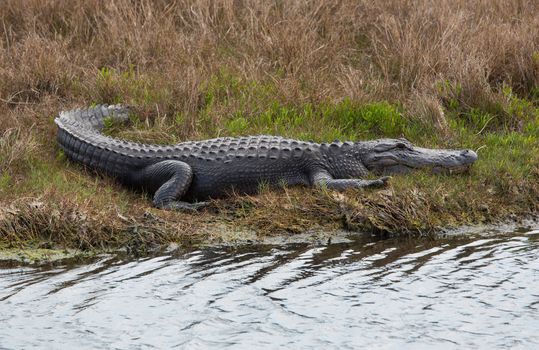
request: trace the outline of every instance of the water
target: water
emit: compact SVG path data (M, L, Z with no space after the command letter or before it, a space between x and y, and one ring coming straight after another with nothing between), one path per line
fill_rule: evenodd
M307 244L210 249L181 254L165 255L136 260L123 260L118 257L104 257L86 265L45 268L18 267L0 270L0 349L57 348L61 349L130 348L178 348L193 349L216 348L372 349L433 348L539 348L539 229L525 232L444 240L395 239L383 240L359 239L349 242L315 246Z

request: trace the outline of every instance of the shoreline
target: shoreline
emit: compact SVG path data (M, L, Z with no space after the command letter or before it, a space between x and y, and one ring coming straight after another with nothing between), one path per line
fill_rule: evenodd
M340 229L328 230L319 229L291 235L282 235L260 237L253 232L243 231L235 232L232 237L223 237L219 240L186 246L173 242L155 247L141 255L134 254L124 248L85 251L71 248L66 249L26 247L0 249L0 268L57 266L58 265L78 265L93 261L97 258L108 256L122 256L128 259L134 259L155 256L184 254L195 250L214 249L241 249L245 247L276 246L295 244L306 244L312 246L320 246L333 244L352 243L359 240L374 241L388 239L403 239L407 241L414 240L420 241L426 239L430 241L461 239L486 239L500 237L500 235L511 235L518 231L539 230L539 216L495 223L475 225L467 225L443 230L429 237L421 236L397 236L382 238L371 233L350 231ZM223 227L214 227L222 232Z

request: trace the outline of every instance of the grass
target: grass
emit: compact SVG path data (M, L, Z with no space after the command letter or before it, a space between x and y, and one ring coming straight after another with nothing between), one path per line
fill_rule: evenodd
M434 8L431 2L382 1L298 2L269 4L261 1L232 2L116 0L112 2L55 0L46 2L5 0L0 5L0 241L1 247L74 248L86 250L125 247L137 253L168 242L187 244L225 239L214 231L234 226L263 235L301 232L314 228L345 228L386 233L430 234L444 227L525 217L537 213L539 200L539 24L534 1L490 1L486 2L442 1ZM268 133L314 141L353 140L402 136L424 147L470 148L478 151L479 159L468 175L437 176L421 172L393 178L389 187L380 191L352 191L337 194L314 189L290 188L279 191L262 190L260 195L213 201L209 209L195 214L166 212L153 209L144 194L130 192L109 179L67 161L56 145L54 117L59 110L101 103L122 103L137 106L129 127L107 123L107 134L148 143L169 143L220 136Z

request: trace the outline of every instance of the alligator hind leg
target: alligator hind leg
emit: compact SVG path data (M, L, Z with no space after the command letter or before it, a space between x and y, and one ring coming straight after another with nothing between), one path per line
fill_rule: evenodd
M182 196L187 192L192 181L193 175L191 167L187 164L183 162L174 160L166 160L146 167L143 171L141 179L144 188L155 190L153 201L154 206L161 209L176 210L196 210L206 205L206 202L190 203L181 201Z

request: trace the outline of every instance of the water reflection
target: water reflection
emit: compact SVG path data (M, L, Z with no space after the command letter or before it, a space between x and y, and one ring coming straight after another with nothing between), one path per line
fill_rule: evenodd
M0 348L107 348L174 347L191 349L212 347L255 348L359 348L410 348L438 346L450 348L533 347L539 343L539 229L515 234L444 240L393 239L387 240L356 239L352 242L316 246L301 244L200 250L188 253L151 257L134 261L115 257L104 257L84 266L62 266L49 269L17 268L0 270Z

